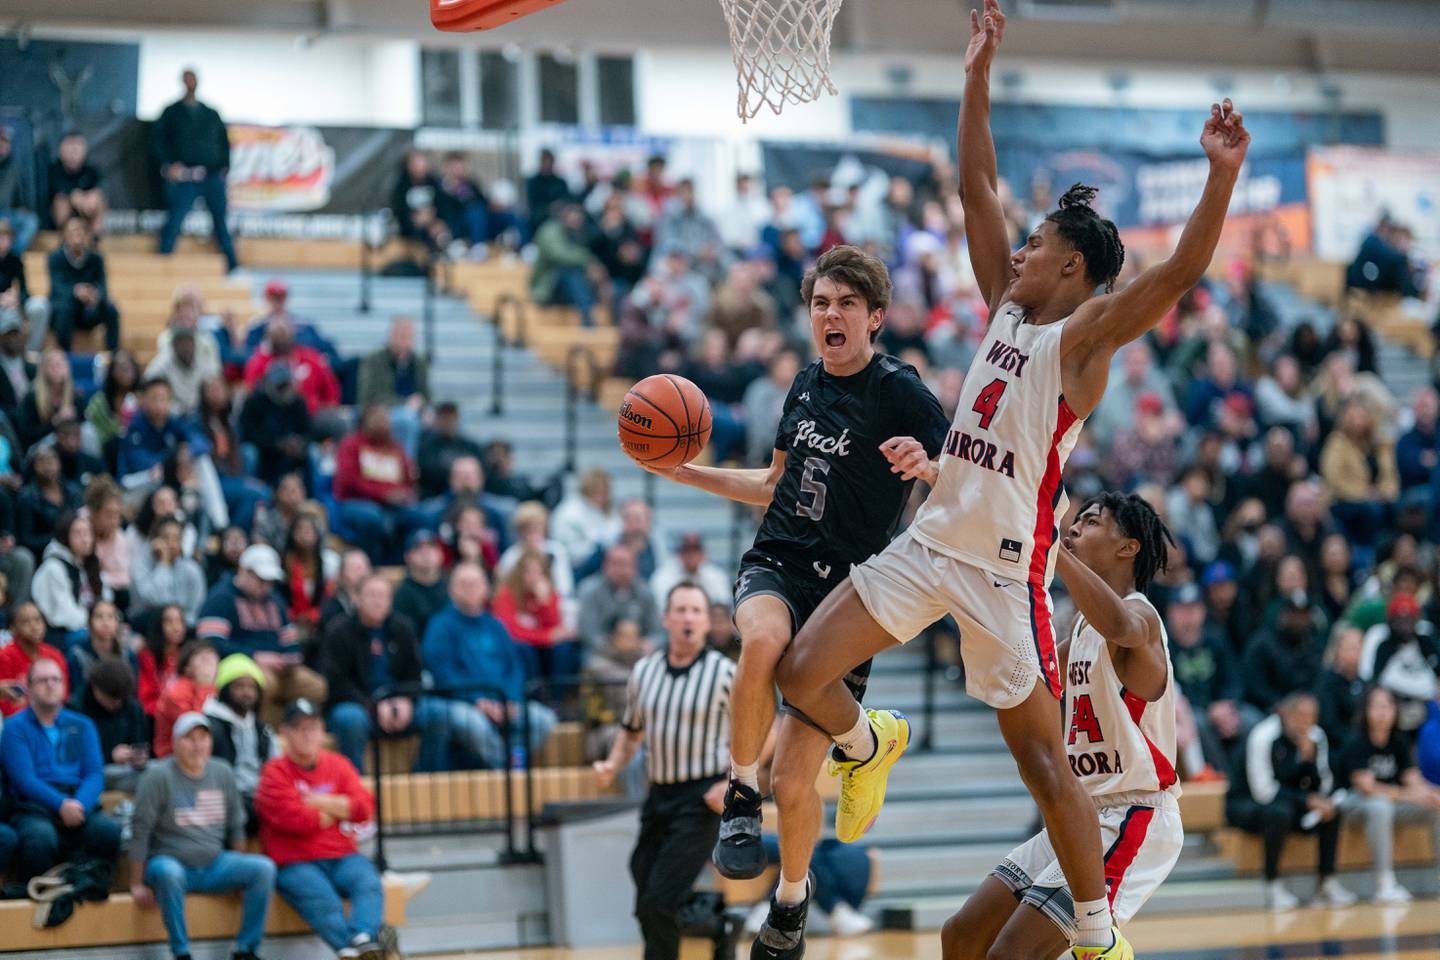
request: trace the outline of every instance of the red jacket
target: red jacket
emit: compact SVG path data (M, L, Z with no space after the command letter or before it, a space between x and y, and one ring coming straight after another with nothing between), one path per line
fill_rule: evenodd
M377 444L358 430L342 438L336 452L336 471L333 485L335 496L341 500L357 499L371 501L381 505L390 505L388 495L397 489L413 499L417 483L414 465L401 445L393 440L386 444Z
M33 661L24 651L18 642L12 642L0 649L0 680L25 682L28 671ZM56 648L41 641L37 652L39 657L47 658L59 664L65 683L67 701L69 696L68 671L64 655ZM8 718L26 708L27 702L14 703L8 700L0 700L0 714Z
M158 758L168 756L172 751L172 731L176 720L185 712L203 712L204 702L216 692L214 687L200 687L187 676L179 676L170 681L159 698L155 712L154 755Z
M548 647L552 645L555 630L562 622L559 596L553 590L547 602L541 603L532 598L523 608L518 605L515 596L508 587L502 586L496 593L492 603L492 612L504 625L516 642L535 646Z
M168 683L175 677L178 655L173 654L166 659L163 669L157 668L153 654L148 647L141 650L138 656L137 698L146 714L153 717L157 708L161 695Z
M352 764L340 754L322 750L313 769L303 768L287 756L279 756L264 764L254 804L260 818L260 838L262 850L277 866L322 859L338 859L357 852L356 827L368 823L374 815L374 801ZM345 795L350 798L350 819L321 829L319 811L305 804L303 798L310 793Z
M341 397L340 385L325 356L315 349L296 343L286 358L292 369L296 391L305 401L311 414L339 405ZM267 345L263 345L245 363L244 376L246 385L253 390L262 379L270 364L275 358Z

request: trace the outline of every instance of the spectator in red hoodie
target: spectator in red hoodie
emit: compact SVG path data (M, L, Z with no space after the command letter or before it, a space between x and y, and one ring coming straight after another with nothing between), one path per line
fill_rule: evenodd
M338 506L340 524L349 532L349 539L365 550L374 563L399 563L403 538L411 530L424 524L426 516L417 503L418 476L413 462L391 433L389 412L383 405L371 405L364 408L358 429L344 438L337 448L334 491Z
M29 704L24 681L34 660L43 658L52 660L59 664L65 688L65 700L69 695L68 672L64 655L56 648L44 642L46 626L38 607L32 603L25 603L16 608L12 616L11 632L13 642L0 649L0 716L9 717L23 710Z
M281 729L283 755L268 762L263 768L256 798L262 850L278 867L277 888L283 898L334 951L366 960L380 960L386 955L380 943L384 896L381 878L370 860L358 852L357 836L374 814L374 800L353 766L343 755L323 749L325 731L320 709L308 699L298 699L287 707ZM350 901L350 916L346 917L342 900Z
M266 336L260 347L245 364L244 377L247 387L253 391L272 362L284 360L289 365L297 392L304 400L312 416L319 412L332 409L340 403L340 388L338 380L326 356L316 349L297 342L293 325L287 316L275 316L268 321Z
M176 675L162 691L155 713L154 755L158 758L167 757L172 751L172 730L177 719L185 713L202 713L205 702L215 693L215 680L219 663L219 657L214 646L207 641L195 640L186 644L179 653Z

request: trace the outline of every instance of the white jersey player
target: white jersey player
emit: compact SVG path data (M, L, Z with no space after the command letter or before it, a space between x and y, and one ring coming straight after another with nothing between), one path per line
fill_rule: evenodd
M997 164L989 124L988 73L1006 27L997 0L985 0L983 17L973 11L959 126L959 171L971 262L993 320L971 368L939 461L931 461L918 442L896 442L885 450L896 474L923 478L935 488L911 530L850 572L801 629L774 675L787 701L832 737L843 759L836 764L843 778L836 816L837 837L853 841L880 815L890 769L909 744L909 723L893 710L862 709L842 680L856 665L911 637L948 612L960 625L968 692L997 710L998 725L1042 814L1075 900L1077 933L1072 954L1081 960L1133 960L1133 951L1111 922L1098 827L1082 785L1073 776L1054 719L1062 691L1048 591L1059 519L1066 505L1060 477L1079 428L1103 396L1114 353L1152 328L1201 277L1213 256L1250 139L1230 101L1214 104L1199 141L1210 168L1200 199L1170 257L1142 272L1122 290L1111 292L1125 257L1117 228L1094 209L1095 189L1075 184L1017 251L1011 249L998 192Z
M1168 875L1182 850L1183 832L1177 802L1174 682L1164 625L1142 590L1163 566L1170 536L1148 503L1134 495L1107 493L1087 503L1071 526L1058 553L1060 573L1079 610L1069 638L1059 651L1066 678L1063 715L1067 761L1091 800L1101 833L1107 901L1117 923L1128 922ZM1047 829L1012 850L947 925L942 936L944 960L978 960L997 947L1001 956L1051 960L1076 939L1074 903Z

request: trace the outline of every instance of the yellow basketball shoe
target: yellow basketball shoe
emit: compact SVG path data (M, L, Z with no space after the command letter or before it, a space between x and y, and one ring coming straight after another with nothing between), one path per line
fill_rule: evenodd
M874 755L866 761L846 760L832 761L832 771L839 774L842 780L835 821L836 835L843 842L856 842L873 826L884 803L889 770L908 748L910 733L908 721L900 712L892 710L866 710L877 745Z
M1135 956L1133 949L1118 928L1112 928L1114 942L1108 949L1094 946L1072 946L1072 954L1073 960L1134 960Z

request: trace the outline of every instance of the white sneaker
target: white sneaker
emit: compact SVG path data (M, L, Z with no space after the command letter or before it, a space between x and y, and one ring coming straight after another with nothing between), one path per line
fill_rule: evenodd
M1379 879L1373 899L1374 903L1380 905L1396 905L1407 904L1413 900L1412 894L1392 876Z
M1267 884L1266 893L1266 906L1272 912L1285 912L1297 909L1299 905L1299 900L1280 881L1276 880Z
M754 905L745 919L744 928L747 935L754 936L758 934L768 916L769 910L769 899L767 898Z
M875 925L872 919L843 902L839 902L829 915L830 925L833 933L841 937L858 936L871 932Z
M1328 907L1334 909L1343 909L1354 905L1358 898L1348 890L1334 877L1326 878L1319 886L1311 905L1322 907Z

